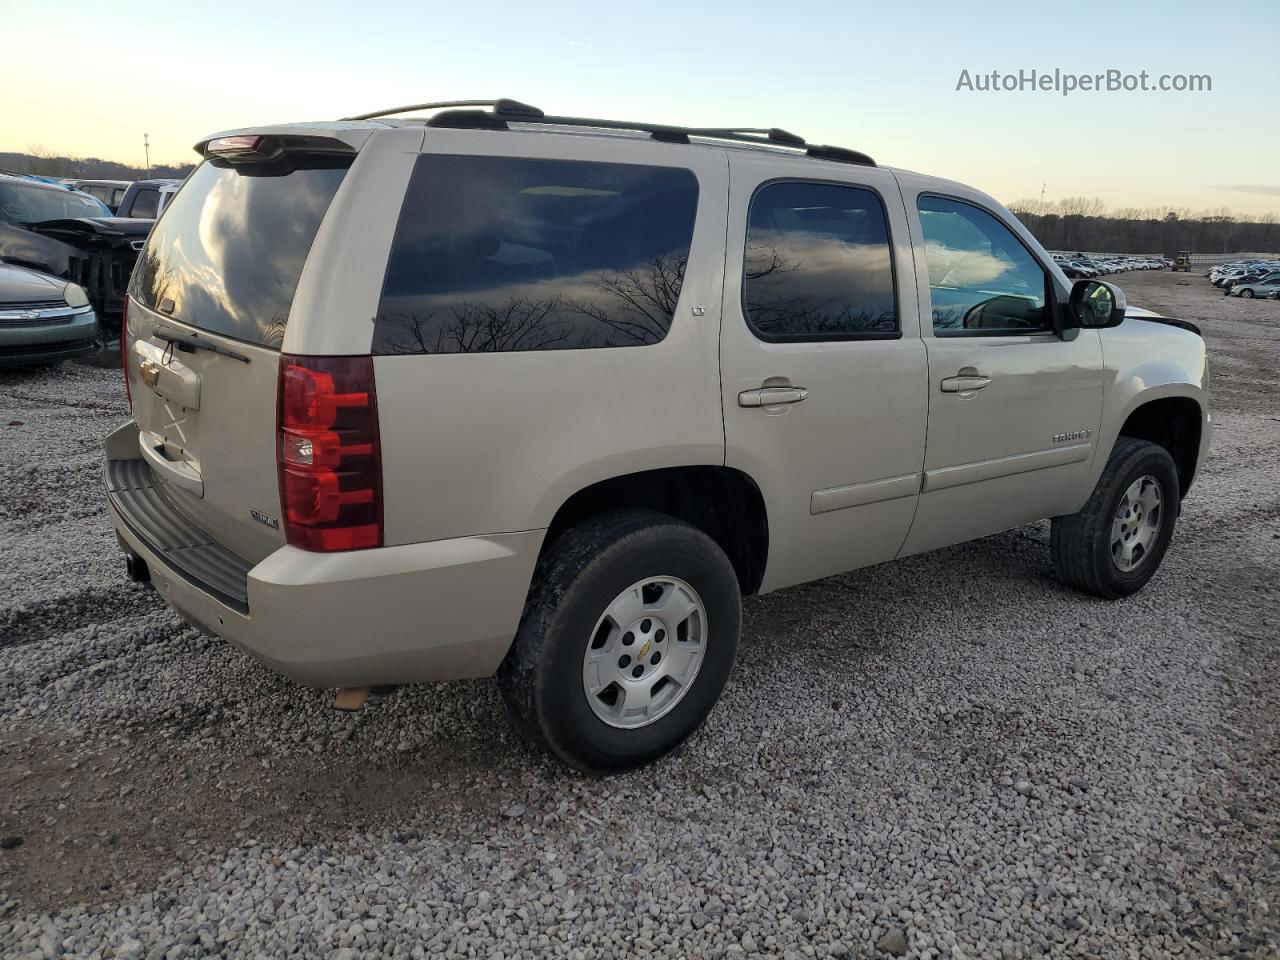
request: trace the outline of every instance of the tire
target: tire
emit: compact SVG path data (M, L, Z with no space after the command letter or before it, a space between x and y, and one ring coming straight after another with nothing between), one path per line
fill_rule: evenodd
M672 751L698 728L716 703L732 669L741 629L741 596L735 570L721 548L701 530L664 514L642 510L618 510L595 516L562 534L540 557L516 638L496 677L510 720L527 740L581 771L594 774L620 772L649 763ZM626 715L627 693L651 685L653 718ZM612 676L617 662L611 703L608 686L594 696L588 688L589 656L602 656L595 676ZM637 619L674 597L700 607L680 621L678 613ZM683 684L663 675L656 660L666 650L665 671L686 670ZM629 605L640 611L630 623L615 623L632 617L615 614ZM651 671L633 684L629 672L638 669Z
M1089 500L1079 513L1053 518L1051 528L1051 555L1056 572L1063 581L1082 592L1113 600L1128 596L1140 590L1155 573L1168 547L1180 508L1178 474L1172 458L1164 448L1150 442L1122 436L1118 440ZM1149 512L1135 525L1128 528L1131 534L1136 526L1141 528L1140 538L1152 536L1138 563L1130 569L1122 569L1123 563L1113 555L1114 527L1126 495L1136 482L1149 477L1159 485L1160 513L1157 525L1147 525Z
M1252 299L1254 296L1254 292L1250 289L1243 289L1239 294L1240 298L1245 298Z

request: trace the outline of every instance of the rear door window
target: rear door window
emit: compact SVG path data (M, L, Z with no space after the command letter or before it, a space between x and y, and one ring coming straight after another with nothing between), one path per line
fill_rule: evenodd
M286 153L282 159L266 163L232 165L224 160L208 160L195 170L156 224L133 277L129 295L138 302L187 324L246 342L280 348L298 280L316 234L351 162L347 157Z
M769 183L759 189L751 202L745 251L743 300L748 324L756 336L765 341L809 341L895 338L900 336L889 237L884 207L876 192L860 187L804 181Z
M698 199L697 177L683 168L526 158L426 155L417 160L397 227L376 321L373 351L379 354L501 352L640 346L661 341L671 326L690 250Z

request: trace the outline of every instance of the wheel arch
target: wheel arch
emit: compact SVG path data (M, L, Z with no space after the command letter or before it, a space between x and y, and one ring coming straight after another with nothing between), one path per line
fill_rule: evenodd
M548 550L561 533L592 516L612 509L627 508L651 509L678 518L702 530L724 550L734 568L744 596L758 592L766 567L769 540L767 512L764 499L755 481L743 471L720 465L686 465L651 469L603 478L578 489L559 505L548 526L542 549Z
M1200 397L1169 385L1139 394L1126 412L1112 445L1122 437L1145 440L1157 444L1168 451L1178 471L1180 497L1185 497L1196 475L1207 438L1204 409Z

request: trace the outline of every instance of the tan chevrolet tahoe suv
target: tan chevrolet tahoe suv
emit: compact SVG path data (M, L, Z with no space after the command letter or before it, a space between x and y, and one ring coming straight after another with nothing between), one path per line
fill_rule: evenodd
M1052 562L1070 586L1113 600L1140 589L1157 569L1210 438L1205 345L1189 323L1129 317L1115 287L1088 279L1072 285L1032 236L993 198L957 183L879 166L857 151L809 144L784 130L703 129L550 116L514 100L412 107L343 121L264 127L219 134L197 145L204 158L156 223L132 278L123 348L133 419L107 438L105 479L114 525L135 579L149 580L182 616L298 681L355 696L367 686L495 675L511 717L523 734L580 770L624 770L670 752L706 718L728 680L741 628L741 598L1052 518ZM429 119L390 118L431 107Z

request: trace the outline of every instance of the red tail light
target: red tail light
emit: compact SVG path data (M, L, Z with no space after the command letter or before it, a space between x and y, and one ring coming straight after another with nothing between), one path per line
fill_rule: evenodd
M131 388L130 388L128 359L129 355L129 334L128 319L130 298L126 295L123 301L123 314L121 324L120 337L121 361L127 400L130 412L132 413Z
M277 434L278 475L287 543L304 549L324 552L378 547L382 542L381 463L372 357L303 357L282 355L279 370Z

